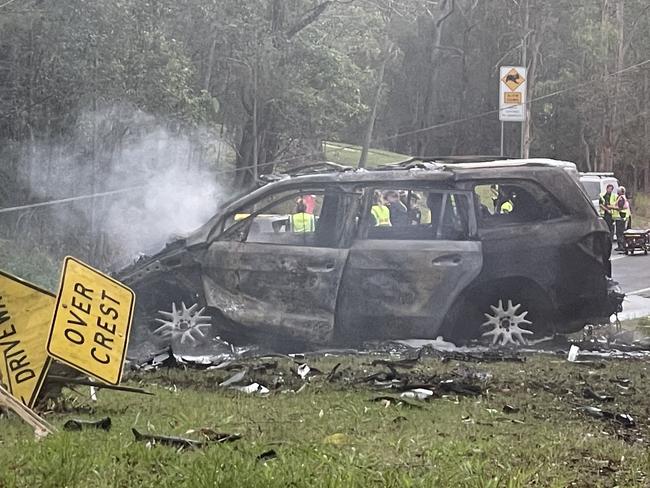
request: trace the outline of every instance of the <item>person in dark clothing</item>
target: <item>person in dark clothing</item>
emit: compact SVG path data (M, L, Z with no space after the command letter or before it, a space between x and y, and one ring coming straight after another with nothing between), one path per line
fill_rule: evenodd
M407 209L409 220L409 225L420 225L422 222L422 212L419 206L420 197L417 193L413 192L409 192L408 198Z
M384 193L384 198L390 211L390 219L393 227L408 226L409 224L409 218L406 206L402 203L398 191L390 190Z

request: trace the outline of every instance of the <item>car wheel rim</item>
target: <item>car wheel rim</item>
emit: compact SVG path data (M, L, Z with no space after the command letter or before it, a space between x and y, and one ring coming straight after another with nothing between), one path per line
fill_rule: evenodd
M491 339L491 344L504 346L509 344L518 345L525 345L527 342L524 336L534 334L531 330L524 328L524 326L529 326L533 323L525 318L529 312L526 310L518 313L522 306L519 304L513 305L512 299L507 301L507 307L504 307L503 300L500 299L497 305L490 305L492 312L484 314L487 319L482 325L483 328L489 329L482 333L482 338Z
M211 327L212 323L212 317L207 315L202 315L206 307L199 309L198 304L194 304L188 308L182 301L180 311L177 307L175 303L172 303L172 312L162 311L157 312L163 317L154 319L162 325L156 329L153 333L167 339L175 340L179 340L181 344L188 342L195 343L205 337L205 333L202 329Z

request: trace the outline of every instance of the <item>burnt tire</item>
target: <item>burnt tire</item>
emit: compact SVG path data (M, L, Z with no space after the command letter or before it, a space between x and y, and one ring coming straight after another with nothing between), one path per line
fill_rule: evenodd
M476 343L498 346L521 345L553 335L555 330L554 323L554 315L550 301L539 291L532 288L509 286L474 291L459 298L449 313L444 336L459 344ZM515 341L507 339L508 334ZM501 329L502 335L497 329Z

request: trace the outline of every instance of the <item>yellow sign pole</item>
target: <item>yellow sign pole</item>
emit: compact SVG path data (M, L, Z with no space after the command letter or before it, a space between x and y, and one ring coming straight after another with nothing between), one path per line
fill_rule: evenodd
M33 407L46 375L50 362L46 349L47 337L55 301L54 295L32 284L4 272L0 272L0 381L11 395L27 407Z
M47 350L50 356L83 372L110 384L117 385L121 379L134 307L135 295L130 289L110 277L71 257L66 257L47 346Z

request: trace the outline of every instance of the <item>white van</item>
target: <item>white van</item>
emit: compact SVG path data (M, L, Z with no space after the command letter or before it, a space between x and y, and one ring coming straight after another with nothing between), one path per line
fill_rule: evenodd
M615 178L613 173L603 173L589 172L589 173L580 173L580 181L586 193L596 209L599 210L599 197L606 191L606 187L610 184L614 186L614 195L617 191L619 186L619 181Z

